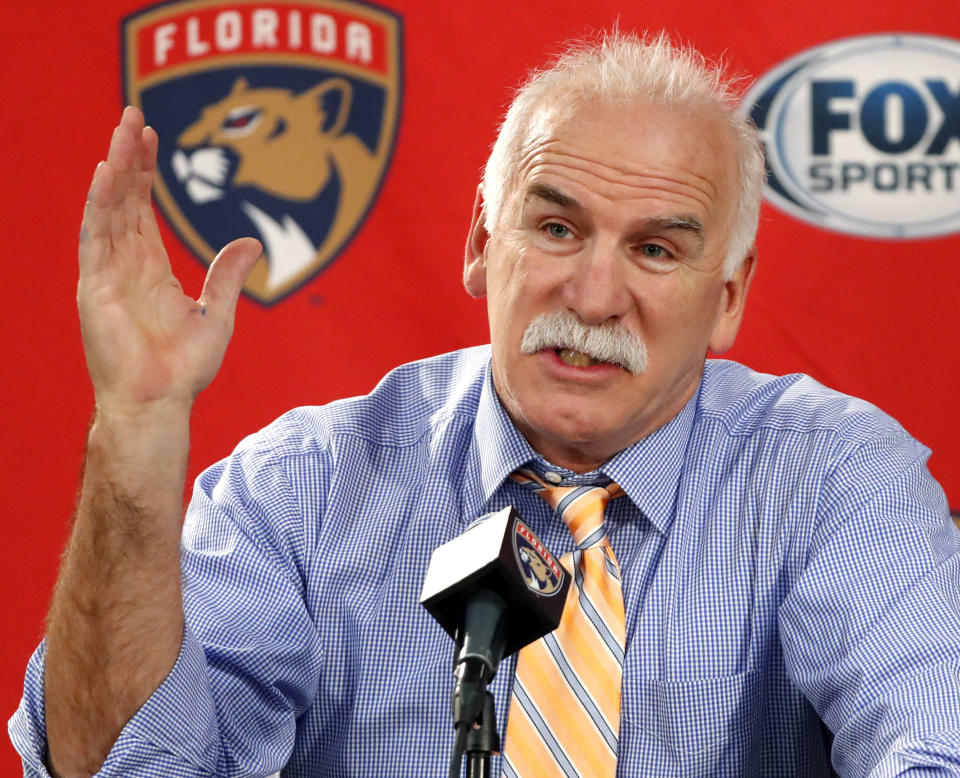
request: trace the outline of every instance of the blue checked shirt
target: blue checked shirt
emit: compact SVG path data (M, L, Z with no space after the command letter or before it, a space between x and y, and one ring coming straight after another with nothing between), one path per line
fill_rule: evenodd
M799 376L770 377L730 362L708 361L698 393L671 423L611 459L602 469L629 497L611 502L606 516L611 542L623 572L627 628L618 776L822 776L835 770L842 776L960 776L960 535L951 524L942 491L924 466L929 452L877 409ZM232 456L198 477L181 544L187 630L178 661L166 680L123 730L100 776L149 776L444 776L451 745L452 642L417 602L430 554L482 514L512 503L555 555L572 549L568 532L543 501L507 477L518 466L559 473L567 484L590 483L599 474L575 475L542 461L510 423L492 390L486 346L407 365L389 374L370 396L292 412L240 444ZM23 701L9 728L29 776L46 775L41 762L44 746L42 644L28 667ZM505 733L514 659L505 660L493 683L500 732Z

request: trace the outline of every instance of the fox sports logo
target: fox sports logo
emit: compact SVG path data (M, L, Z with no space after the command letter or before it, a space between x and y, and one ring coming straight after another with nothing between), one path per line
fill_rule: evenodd
M741 111L750 115L760 129L767 155L767 198L782 210L808 223L843 233L880 238L922 238L960 232L960 41L926 35L888 34L851 37L803 51L765 74L745 97Z

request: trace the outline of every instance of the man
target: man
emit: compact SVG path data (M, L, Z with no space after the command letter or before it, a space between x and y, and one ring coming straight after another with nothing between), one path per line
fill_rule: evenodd
M831 763L841 775L960 775L960 541L925 463L928 452L877 409L798 376L774 378L704 356L730 347L737 333L756 260L753 247L763 164L755 132L735 113L727 86L696 54L614 35L596 46L575 47L522 88L506 117L479 190L466 250L465 287L488 300L492 345L399 367L367 397L290 412L198 478L181 539L180 512L191 400L213 378L229 338L235 299L260 247L248 239L227 245L212 266L199 302L183 295L167 264L149 204L157 136L128 108L93 179L80 242L79 313L97 404L75 525L51 609L47 638L28 668L25 699L10 728L30 775L121 775L433 775L442 771L450 746L451 642L416 603L430 552L486 512L512 504L555 554L574 550L571 534L541 498L514 479L520 467L545 484L619 486L626 496L608 503L604 520L625 609L622 698L608 745L617 775L830 775ZM592 775L554 732L511 738L508 721L520 722L512 657L492 682L506 755L493 766L507 775ZM543 757L533 770L519 767L518 745Z

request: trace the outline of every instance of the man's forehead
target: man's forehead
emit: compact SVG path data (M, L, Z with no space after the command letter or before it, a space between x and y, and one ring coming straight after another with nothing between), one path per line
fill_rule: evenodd
M560 137L581 140L588 147L620 136L624 141L623 151L628 154L635 149L641 150L650 142L649 130L667 126L678 141L690 136L711 140L705 151L712 157L736 157L736 145L729 120L720 106L702 101L675 103L631 97L615 97L579 99L566 97L556 101L544 99L530 110L519 146L519 158L529 157L550 140Z
M575 104L564 110L550 105L539 110L518 156L510 189L516 207L522 208L532 197L567 208L579 207L574 186L564 186L568 173L629 197L632 189L642 195L645 188L671 190L694 205L668 215L686 219L692 229L703 224L696 212L716 209L722 201L735 202L738 184L736 150L729 125L716 109L698 108L688 112L679 107L635 100L629 103L614 101Z

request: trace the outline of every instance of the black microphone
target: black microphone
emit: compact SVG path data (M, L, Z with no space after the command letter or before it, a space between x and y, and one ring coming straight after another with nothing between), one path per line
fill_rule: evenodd
M458 732L457 744L462 747L460 732L482 720L486 704L492 720L492 699L486 690L503 658L556 629L560 621L570 583L569 575L524 522L512 506L477 520L462 534L433 551L419 601L457 643L457 653L454 663L455 685L453 703L454 724ZM492 727L495 741L495 721L487 721Z

